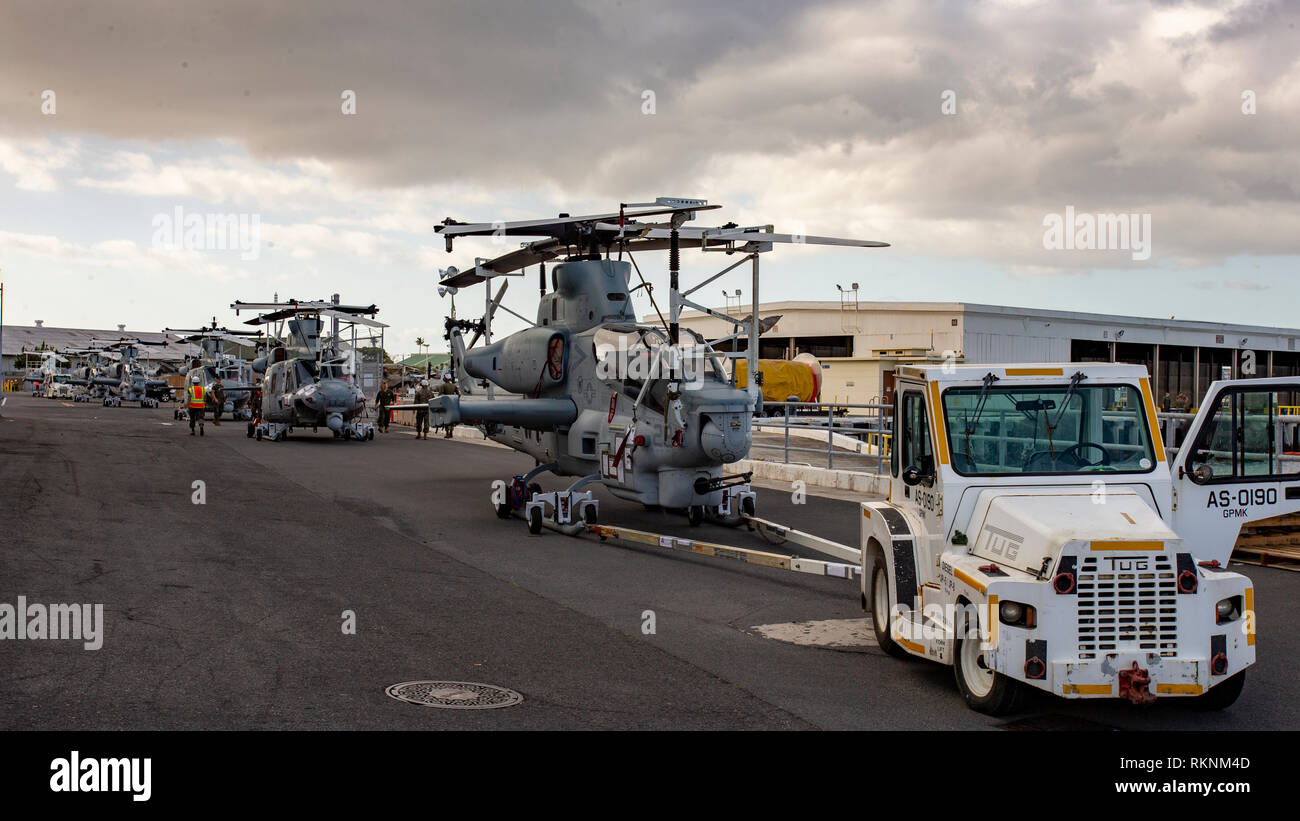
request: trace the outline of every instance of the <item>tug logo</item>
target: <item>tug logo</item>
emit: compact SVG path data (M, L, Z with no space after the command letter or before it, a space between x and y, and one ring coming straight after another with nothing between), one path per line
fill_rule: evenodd
M52 792L131 792L133 801L148 801L151 796L151 759L125 758L80 759L80 752L73 750L68 758L55 758L50 765L51 771L50 788Z

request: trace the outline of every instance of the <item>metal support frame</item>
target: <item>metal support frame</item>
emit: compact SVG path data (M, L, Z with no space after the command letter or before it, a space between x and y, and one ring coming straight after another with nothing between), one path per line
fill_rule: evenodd
M695 309L707 315L729 322L735 327L745 329L717 341L735 340L744 335L747 343L745 354L748 376L748 392L753 403L753 410L757 410L762 401L761 386L761 375L758 371L759 339L760 272L759 255L765 248L749 252L746 256L684 292L679 289L676 273L671 271L670 314L671 342L677 345L677 331L682 306ZM708 308L689 299L690 295L747 262L751 263L751 306L749 319L747 323ZM703 252L724 252L727 250L702 247ZM733 350L731 358L739 358L739 354Z

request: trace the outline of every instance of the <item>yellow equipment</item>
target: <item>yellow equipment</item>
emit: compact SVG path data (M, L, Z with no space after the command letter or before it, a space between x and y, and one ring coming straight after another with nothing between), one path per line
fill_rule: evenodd
M759 359L758 366L762 379L762 394L765 402L784 402L788 401L809 402L819 401L822 377L820 362L810 354L802 353L793 360ZM748 384L747 359L737 359L734 364L736 388L745 388Z

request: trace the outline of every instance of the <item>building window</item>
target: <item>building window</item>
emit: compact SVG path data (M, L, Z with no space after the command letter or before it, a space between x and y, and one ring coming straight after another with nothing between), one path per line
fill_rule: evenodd
M785 359L787 354L787 343L785 339L773 340L760 339L759 357L763 359Z
M1149 344L1129 343L1116 342L1115 347L1115 361L1120 363L1141 365L1146 368L1148 375L1153 374L1155 370L1154 353L1154 346Z
M1161 345L1159 367L1154 381L1157 403L1162 411L1185 411L1194 405L1196 389L1194 382L1195 348L1188 346Z
M1269 375L1277 377L1300 377L1300 353L1274 351L1272 356L1271 371ZM1285 406L1293 407L1300 404L1300 395L1290 392L1281 395L1279 403Z
M1071 343L1071 362L1111 362L1111 343L1105 341L1074 339Z
M849 357L853 356L853 336L825 336L823 337L798 337L794 339L795 350L796 354L807 352L818 358Z
M1234 353L1231 349L1201 347L1199 351L1199 375L1198 384L1200 395L1194 397L1196 406L1199 406L1211 383L1217 380L1233 378L1233 365Z

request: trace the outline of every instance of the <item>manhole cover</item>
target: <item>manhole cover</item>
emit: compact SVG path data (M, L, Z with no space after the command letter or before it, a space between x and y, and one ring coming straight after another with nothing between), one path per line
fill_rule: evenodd
M523 696L519 693L505 688L476 683L449 681L413 681L392 685L386 689L386 694L394 699L415 705L452 709L488 709L513 706L523 702Z

